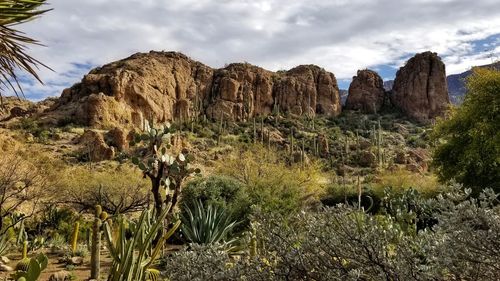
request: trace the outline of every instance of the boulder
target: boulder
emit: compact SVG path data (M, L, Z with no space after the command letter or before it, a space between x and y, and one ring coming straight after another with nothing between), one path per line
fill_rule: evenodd
M211 95L209 104L207 108L207 115L212 118L218 120L222 118L232 120L247 120L251 117L256 116L268 115L272 112L274 103L273 94L273 79L274 73L246 63L239 63L237 64L231 64L223 69L216 70L213 81Z
M72 280L72 276L71 272L65 270L61 270L52 274L49 278L49 281L67 281Z
M9 258L5 256L1 256L0 259L0 264L8 264L10 263L10 259Z
M353 77L353 79L349 87L347 101L346 99L345 109L354 110L358 110L364 113L370 113L370 114L379 112L384 104L385 92L383 81L381 77L374 71L366 69L364 70L358 70L357 75Z
M445 68L444 64L436 53L429 52L425 52L416 55L407 62L406 65L400 68L397 73L392 90L391 99L391 103L411 118L424 123L429 123L433 118L444 116L450 102L447 89Z
M74 265L77 266L82 265L84 261L83 257L75 256L73 257L71 257L68 262L70 265Z
M11 267L5 264L0 264L0 271L3 272L11 272L15 270Z
M326 157L330 154L329 147L328 137L324 134L318 134L317 139L318 144L319 152L322 157Z
M105 134L105 139L107 144L114 147L119 151L123 151L127 149L128 149L129 145L128 135L127 130L116 127L115 128L109 131Z
M86 130L82 136L79 139L78 143L82 145L82 149L81 153L86 154L90 161L97 162L105 160L112 160L115 156L115 151L114 147L108 146L104 140L102 133L94 130Z

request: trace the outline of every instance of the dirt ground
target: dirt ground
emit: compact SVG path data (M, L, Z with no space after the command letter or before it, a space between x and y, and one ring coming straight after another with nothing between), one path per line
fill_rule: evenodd
M78 280L82 281L88 279L90 275L90 257L86 257L83 265L67 268L66 264L58 263L58 261L61 257L56 254L46 253L49 260L48 266L42 273L39 279L41 281L45 281L49 280L50 276L55 273L60 271L65 270L72 273L74 280ZM105 280L106 275L111 265L111 259L107 256L101 254L101 279ZM11 260L8 265L14 268L19 260L21 259L21 255L8 255L7 257ZM13 272L0 272L0 280L4 280L4 278L8 277Z

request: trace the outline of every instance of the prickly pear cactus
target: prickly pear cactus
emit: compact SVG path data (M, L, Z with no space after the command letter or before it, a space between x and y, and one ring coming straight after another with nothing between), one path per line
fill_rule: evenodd
M129 145L133 146L142 144L146 149L142 154L132 158L132 163L138 167L143 172L143 176L151 179L152 185L152 191L157 215L161 214L164 207L168 204L172 204L172 210L176 203L181 191L181 185L184 179L194 173L200 173L200 170L192 167L191 165L194 159L194 155L189 153L185 148L181 153L174 155L168 152L171 148L171 140L176 130L168 124L160 126L156 128L150 127L149 124L145 124L143 134L137 134Z

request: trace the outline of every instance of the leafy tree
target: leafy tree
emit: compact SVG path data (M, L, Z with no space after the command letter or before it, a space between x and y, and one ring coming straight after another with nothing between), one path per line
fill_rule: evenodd
M18 91L22 92L22 88L20 87L18 74L15 72L19 69L25 71L36 79L41 82L41 80L37 73L38 66L42 66L49 68L36 59L26 53L27 45L39 45L39 41L26 36L21 32L12 28L15 25L29 21L48 11L47 9L40 9L40 7L46 3L46 0L0 0L0 85L13 90L18 96Z
M452 110L450 118L437 124L434 131L434 138L440 142L435 151L433 163L441 180L453 180L473 189L476 194L484 188L490 187L497 191L500 191L500 71L477 68L467 81L468 92L462 106Z

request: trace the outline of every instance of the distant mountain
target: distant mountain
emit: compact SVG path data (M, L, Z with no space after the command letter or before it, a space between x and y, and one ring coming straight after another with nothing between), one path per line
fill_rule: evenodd
M392 90L392 88L394 84L394 80L386 80L388 81L384 81L383 85L385 90L388 91Z
M459 74L455 74L447 76L447 83L450 100L453 104L461 104L463 100L466 93L465 82L467 77L472 73L470 69L467 71ZM480 66L478 67L485 68L490 68L500 70L500 61L491 64ZM395 80L388 80L384 82L384 87L387 92L392 89Z
M451 102L455 104L459 104L462 102L466 92L465 82L467 77L471 74L471 70L458 74L450 75L447 78L448 90L450 97ZM494 63L486 65L480 66L478 67L485 68L490 68L500 70L500 61Z
M339 92L342 106L344 106L346 102L348 94L348 90L342 89L340 89Z

